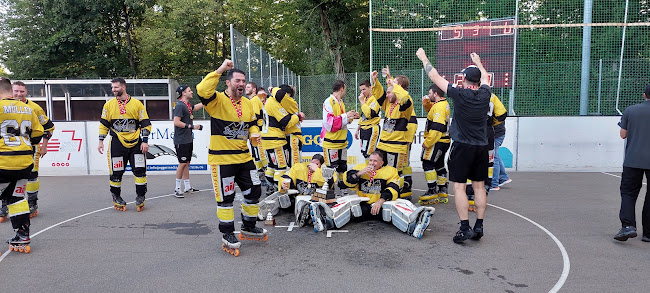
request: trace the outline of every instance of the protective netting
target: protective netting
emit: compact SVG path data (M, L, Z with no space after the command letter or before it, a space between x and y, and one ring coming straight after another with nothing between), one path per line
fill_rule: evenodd
M589 1L578 0L556 1L511 0L489 1L455 1L423 0L401 1L371 1L371 66L373 71L389 65L393 74L406 74L411 80L410 92L414 98L432 83L425 76L422 85L415 82L422 78L422 65L415 55L417 48L423 47L433 65L451 82L458 80L457 73L471 63L469 52L479 53L488 72L493 73L493 90L516 115L527 116L558 115L579 115L581 97L587 102L588 114L603 115L616 115L617 97L619 110L641 101L643 88L650 80L650 73L647 69L650 64L650 32L648 24L650 20L650 1L630 1L626 18L626 1L594 0L591 15L591 42L587 42L590 56L583 65L583 36L584 10ZM581 74L587 72L588 84L581 96ZM383 29L398 29L398 31L379 31Z
M296 85L296 76L289 68L285 67L281 60L278 60L271 55L249 38L245 36L232 27L231 29L231 38L232 59L235 64L235 67L247 72L247 80L255 82L258 86L266 88L270 86L277 86L281 84L287 84Z

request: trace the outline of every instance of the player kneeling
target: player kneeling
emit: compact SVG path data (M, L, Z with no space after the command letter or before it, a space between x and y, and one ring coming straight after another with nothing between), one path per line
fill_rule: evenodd
M345 173L343 178L339 183L344 188L357 189L357 196L352 195L339 198L331 206L321 201L313 202L307 197L300 196L296 198L296 218L302 221L304 217L305 206L309 206L309 213L316 232L328 229L340 228L353 218L358 221L373 220L381 220L392 223L400 230L419 239L429 225L431 216L435 210L433 207L417 207L409 201L402 199L398 199L399 184L400 180L397 170L393 167L384 165L384 154L380 151L375 151L370 155L368 164L360 164Z

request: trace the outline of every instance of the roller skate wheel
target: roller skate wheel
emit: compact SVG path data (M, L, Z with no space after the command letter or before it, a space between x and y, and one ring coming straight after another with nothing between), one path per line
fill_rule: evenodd
M25 247L24 252L26 253L30 253L31 252L31 248L29 245Z
M20 248L18 248L18 252L24 252L25 250L26 249Z
M137 207L137 212L141 212L142 211L144 207L143 206L141 207Z
M13 247L10 245L9 244L8 249L9 251L13 251Z
M242 234L240 234L242 233L238 234L238 239L241 240L245 240L246 237Z
M236 257L239 256L240 252L239 249L233 249L235 250L231 253Z
M264 236L261 240L265 242L268 240L268 235L264 235Z
M444 203L448 203L448 198L445 198L441 199L441 202Z
M438 204L440 202L439 199L435 198L437 199L433 199L432 203L433 201L433 204Z
M0 223L4 222L6 219L6 217L0 217Z

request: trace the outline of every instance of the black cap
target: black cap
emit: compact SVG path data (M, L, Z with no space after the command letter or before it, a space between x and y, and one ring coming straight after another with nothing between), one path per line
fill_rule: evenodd
M181 85L177 88L176 93L177 91L178 95L177 99L181 97L183 92L190 86L186 85Z
M465 79L471 82L479 82L481 78L481 71L476 66L472 65L470 65L462 71L463 75L464 75Z

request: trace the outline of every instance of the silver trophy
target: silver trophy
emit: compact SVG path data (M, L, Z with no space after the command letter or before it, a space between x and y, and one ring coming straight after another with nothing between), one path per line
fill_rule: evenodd
M332 179L336 169L324 166L321 167L322 176L324 177L325 181L324 185L320 188L316 189L316 191L312 197L312 200L319 201L327 203L331 203L335 202L336 198L333 189L330 189L328 182Z

